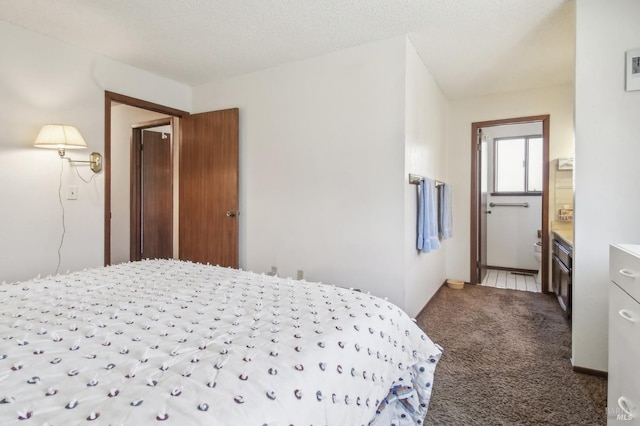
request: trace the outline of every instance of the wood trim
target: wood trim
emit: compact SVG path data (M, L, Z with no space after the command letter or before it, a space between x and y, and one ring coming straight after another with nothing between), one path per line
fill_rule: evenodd
M191 114L188 112L143 100L116 93L108 91L105 91L105 95L110 98L110 102L116 102L125 104L131 106L177 117L183 117Z
M104 209L104 265L106 266L111 263L111 178L111 167L110 163L111 145L111 105L112 101L109 92L105 92L104 117L104 153L103 170L105 174L104 199Z
M478 153L477 148L477 135L482 123L472 123L471 136L471 161L470 168L471 172L470 193L470 275L470 283L478 283L477 264L477 252L479 243L477 238L478 230L479 208L478 202L479 184L477 180L478 169L477 168Z
M130 261L141 260L140 230L141 224L141 198L140 194L141 182L141 155L142 129L133 127L132 132L132 137L130 155L130 248Z
M577 373L590 375L600 377L607 379L608 377L608 372L604 371L586 368L582 367L574 366L572 368L573 372Z
M506 267L496 266L487 265L487 269L499 270L513 272L518 272L535 274L539 271L535 270L519 268Z
M147 121L139 123L135 123L131 125L132 129L139 129L143 130L152 128L160 126L171 125L172 117L167 117L165 118L161 118Z
M478 242L477 236L478 230L479 207L477 202L479 187L477 180L477 168L478 152L476 148L476 140L478 129L508 124L519 124L533 122L542 122L543 128L543 179L542 202L542 258L541 265L542 273L541 288L543 293L549 293L549 275L548 270L549 262L549 157L550 115L542 115L530 116L477 122L473 122L471 128L471 152L470 217L470 283L477 283L477 278L476 258Z
M172 136L172 162L173 178L172 182L173 192L173 251L172 249L174 259L178 259L179 249L179 170L180 158L179 154L181 141L181 133L180 120L174 117L171 118Z
M105 266L111 264L111 160L111 107L113 102L116 102L139 108L161 113L175 117L185 117L190 115L188 112L124 95L109 91L105 91L104 134L104 155L103 168L105 175L105 185L104 204L105 208L104 219L104 262Z
M471 124L481 124L477 127L490 127L503 125L508 124L521 124L525 123L543 121L549 118L548 114L542 115L519 117L503 119L491 120L474 123Z
M549 254L550 247L549 240L550 236L549 227L549 157L550 135L550 115L545 115L542 121L543 127L543 182L542 205L542 252L541 267L542 271L541 276L541 289L542 293L550 293L549 276Z

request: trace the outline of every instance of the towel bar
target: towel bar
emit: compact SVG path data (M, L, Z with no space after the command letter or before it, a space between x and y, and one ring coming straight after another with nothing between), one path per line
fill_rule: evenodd
M419 185L421 181L425 178L419 175L410 173L409 176L409 182L410 184ZM444 184L444 182L437 180L435 180L436 187L440 186Z
M523 203L495 203L491 202L489 205L491 206L489 207L503 207L501 206L508 207L523 207L528 208L529 206L529 204L527 202Z

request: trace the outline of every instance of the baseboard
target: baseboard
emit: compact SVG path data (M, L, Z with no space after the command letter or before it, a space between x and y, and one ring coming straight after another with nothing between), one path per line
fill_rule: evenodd
M586 368L583 367L573 366L572 369L574 372L584 374L600 377L602 377L606 379L608 378L608 372L604 371Z
M414 318L416 318L420 316L427 307L428 306L430 302L446 284L447 282L447 280L445 279L442 284L441 284L433 295L425 304Z
M439 287L438 289L429 300L425 304L418 313L415 317L416 318L422 314L429 304L438 293L443 287L447 286L447 279L445 279ZM470 283L465 281L464 283L465 285L469 285Z

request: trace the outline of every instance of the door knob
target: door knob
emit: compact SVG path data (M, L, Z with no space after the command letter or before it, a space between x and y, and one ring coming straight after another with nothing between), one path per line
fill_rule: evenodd
M240 214L238 213L240 212L234 211L227 211L226 214L227 217L235 217Z
M491 210L486 210L485 213L490 214L491 214Z

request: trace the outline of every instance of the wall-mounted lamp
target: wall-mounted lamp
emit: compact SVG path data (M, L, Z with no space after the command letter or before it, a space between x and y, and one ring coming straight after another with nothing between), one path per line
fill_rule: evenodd
M57 149L61 159L66 159L71 163L89 163L91 170L95 173L99 173L102 169L102 155L96 152L91 153L88 161L77 160L73 160L65 156L65 149L86 149L87 145L77 128L67 125L56 125L46 125L42 127L34 144L35 147Z

